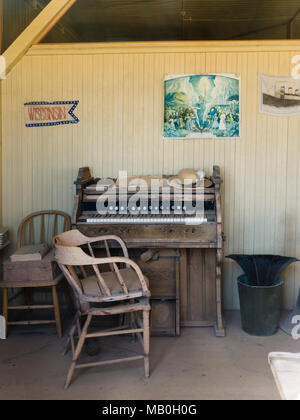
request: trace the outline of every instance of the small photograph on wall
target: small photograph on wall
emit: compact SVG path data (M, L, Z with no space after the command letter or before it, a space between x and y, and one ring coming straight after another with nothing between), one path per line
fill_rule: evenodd
M232 74L191 74L189 75L166 75L164 82L164 120L163 137L166 139L174 138L178 139L191 138L240 138L240 77Z
M300 114L300 80L292 77L268 76L269 75L260 74L259 80L260 92L260 112L266 114L282 116L291 116Z

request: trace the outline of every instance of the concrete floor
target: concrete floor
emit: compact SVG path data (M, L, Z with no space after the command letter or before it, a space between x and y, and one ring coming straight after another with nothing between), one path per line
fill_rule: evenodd
M212 329L188 328L183 330L180 338L151 338L151 376L147 381L143 375L143 361L94 368L78 371L73 382L67 391L62 389L70 361L70 353L66 356L62 355L65 339L59 340L51 326L42 328L37 331L19 327L12 332L8 339L0 342L0 399L96 399L100 400L113 399L171 399L192 399L209 400L213 399L234 400L242 399L253 400L265 399L276 400L279 396L267 360L268 352L276 351L300 352L300 343L294 340L281 331L273 337L267 338L251 337L241 331L239 312L227 312L226 316L227 326L227 338L215 338ZM133 345L129 337L114 338L105 339L101 345L101 358L111 354L112 349L115 356L126 353Z

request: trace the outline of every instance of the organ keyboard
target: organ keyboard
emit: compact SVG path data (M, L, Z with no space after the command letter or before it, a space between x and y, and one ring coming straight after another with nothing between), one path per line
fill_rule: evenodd
M114 217L110 215L103 217L97 214L85 215L86 218L80 219L78 221L79 223L106 224L149 224L147 223L154 224L195 224L197 225L202 223L207 222L207 219L195 217L195 218L184 216L179 216L175 217L174 215L169 217L163 216L164 217L154 215L148 216L150 217L128 215L124 216L118 216Z
M110 234L120 236L136 257L140 265L140 254L152 248L154 255L160 255L160 262L144 264L142 268L153 284L152 297L164 299L172 295L177 303L171 311L176 319L175 323L177 335L179 330L178 325L185 326L215 326L216 336L224 336L221 300L221 266L223 241L220 186L222 182L219 167L214 166L212 176L205 178L204 183L186 188L187 196L173 181L176 177L142 177L128 180L126 189L122 184L122 180L93 178L88 167L80 168L76 182L76 193L72 218L72 226L91 236ZM174 252L177 267L172 275L173 280L179 284L175 292L162 292L155 279L162 277L162 282L169 276L170 262L163 269L161 263L171 256L170 252ZM154 179L160 181L159 189L153 193L144 188ZM102 205L100 214L98 206L99 200ZM203 210L192 213L195 208ZM153 308L161 308L157 303ZM166 191L169 199L165 200Z

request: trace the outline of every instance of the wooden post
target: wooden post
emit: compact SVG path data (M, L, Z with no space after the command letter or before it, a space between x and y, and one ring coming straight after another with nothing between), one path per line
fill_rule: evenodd
M293 39L294 37L294 21L292 20L288 22L287 27L287 38L289 39Z
M5 288L3 290L3 315L5 319L6 323L6 332L7 334L8 326L8 290L9 289Z
M2 85L3 81L0 78L0 225L2 225L2 220L3 206L2 187L2 124L3 120L2 103Z
M150 371L149 355L150 349L150 332L149 315L150 317L149 311L144 310L143 313L143 332L144 352L144 361L145 377L149 379Z
M62 330L59 305L57 294L56 286L52 286L52 293L54 310L56 325L58 337L61 338L62 336Z
M0 53L2 53L2 50L3 46L2 48L3 36L3 2L4 1L0 0Z
M22 33L3 54L6 60L6 73L8 74L17 63L26 53L31 46L41 40L52 28L67 11L77 0L52 0Z
M287 23L287 38L290 39L294 39L294 24L295 20L298 16L300 13L300 9L298 9L294 15L292 17Z

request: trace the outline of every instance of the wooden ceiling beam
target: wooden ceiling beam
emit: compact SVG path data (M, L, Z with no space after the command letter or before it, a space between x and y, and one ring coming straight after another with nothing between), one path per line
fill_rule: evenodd
M281 23L264 27L259 28L251 31L245 32L233 37L229 38L229 40L237 39L252 35L265 31L271 30L280 27L285 27L286 23L285 22L281 22Z
M75 2L77 0L71 0L66 5L60 12L56 17L47 27L40 35L35 41L34 44L38 44L47 34L58 22L66 13Z
M293 39L294 37L294 22L300 13L300 9L298 9L291 19L287 22L287 38L289 39Z
M41 40L52 28L77 0L51 0L51 1L28 26L20 35L3 54L6 60L6 73L8 74L17 63L26 53L31 46Z

